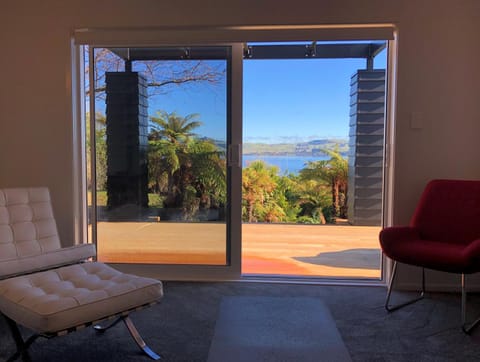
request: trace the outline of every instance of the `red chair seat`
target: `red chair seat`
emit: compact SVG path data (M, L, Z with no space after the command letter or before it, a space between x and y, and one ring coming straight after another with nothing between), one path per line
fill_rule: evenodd
M468 244L421 239L418 229L411 227L391 227L381 231L380 241L383 252L389 257L399 262L447 272L458 273L474 273L480 271L479 253L480 249L480 239L474 241Z
M381 246L384 253L393 260L417 266L448 272L468 274L480 271L480 181L474 180L432 180L426 186L421 196L412 218L409 226L395 226L383 229L379 236Z

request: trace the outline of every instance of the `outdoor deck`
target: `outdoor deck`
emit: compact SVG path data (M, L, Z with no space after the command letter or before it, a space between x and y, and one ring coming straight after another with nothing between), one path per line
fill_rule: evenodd
M343 225L302 225L280 224L244 224L242 228L242 274L273 274L329 277L380 278L380 253L378 241L379 227L374 227ZM224 224L206 223L136 222L99 222L98 227L98 252L99 260L107 262L182 264L207 264L222 265L225 261L225 242L226 228Z

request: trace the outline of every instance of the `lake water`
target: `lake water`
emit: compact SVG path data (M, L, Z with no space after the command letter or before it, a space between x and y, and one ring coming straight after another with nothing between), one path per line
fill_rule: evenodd
M325 160L330 158L327 156L283 156L261 155L256 155L250 154L248 155L243 155L242 167L246 167L254 161L258 160L262 160L267 164L271 166L275 166L279 168L279 174L282 175L291 173L298 174L301 169L304 168L308 161L312 161Z

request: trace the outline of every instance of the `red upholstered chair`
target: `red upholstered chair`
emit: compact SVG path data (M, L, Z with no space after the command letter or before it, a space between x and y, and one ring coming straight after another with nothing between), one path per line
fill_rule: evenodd
M466 321L466 296L465 275L480 271L480 181L466 180L433 180L428 183L417 206L409 226L396 226L385 228L381 231L379 236L381 247L385 255L394 260L392 275L389 284L385 307L389 311L393 311L422 299L425 292L425 268L452 273L461 274L462 308L462 328L467 334L479 322L480 318L468 325ZM393 283L396 275L397 262L422 267L422 291L419 297L402 304L391 306L390 301Z

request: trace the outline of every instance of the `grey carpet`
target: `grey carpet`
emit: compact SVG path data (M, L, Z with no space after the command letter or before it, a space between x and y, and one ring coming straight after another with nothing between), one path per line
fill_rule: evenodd
M163 356L163 362L206 362L221 301L228 296L296 297L319 298L327 305L353 361L358 362L467 362L480 360L480 344L476 337L468 337L460 330L460 294L429 293L425 300L393 313L387 313L383 306L387 289L383 287L361 287L302 285L274 283L218 283L166 282L164 301L152 307L132 314L132 319L150 347ZM91 327L63 337L36 341L31 348L33 362L62 362L108 361L121 362L139 361L150 362L141 354L124 326L120 324L98 337ZM13 342L1 317L0 319L0 362L14 350ZM472 295L469 299L469 311L473 316L480 311L479 296ZM480 329L475 334L480 337Z
M338 362L346 362L351 361L350 357L328 308L318 298L292 297L224 297L221 302L214 335L208 357L208 362L273 362L292 361L315 362L321 361Z

